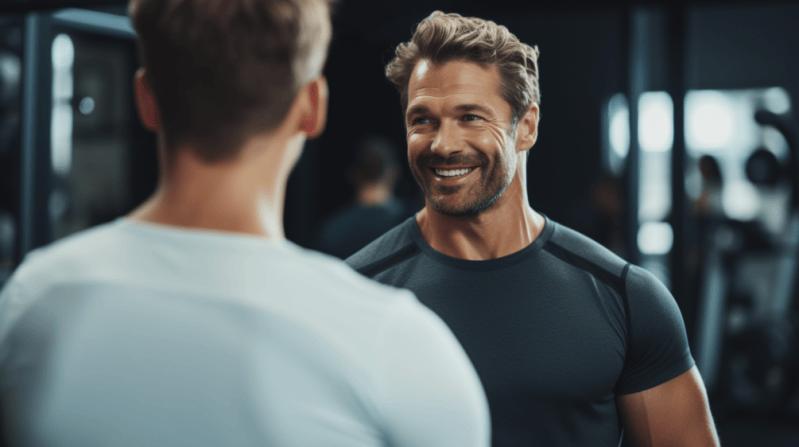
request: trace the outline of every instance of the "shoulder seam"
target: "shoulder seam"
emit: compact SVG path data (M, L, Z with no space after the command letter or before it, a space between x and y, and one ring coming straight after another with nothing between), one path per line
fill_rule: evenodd
M631 263L627 263L623 269L621 276L622 294L621 294L623 303L626 322L626 329L627 349L630 348L632 339L631 336L632 327L631 326L631 318L630 311L629 302L627 294L627 277L628 273Z
M412 257L421 252L421 251L415 242L411 242L411 243L401 248L395 252L363 267L356 269L356 271L367 277L372 278L378 274Z
M624 295L623 285L621 278L595 263L549 240L545 244L543 249L565 262L579 269L586 271L597 279L608 285L618 292L620 295ZM626 267L622 274L626 274Z

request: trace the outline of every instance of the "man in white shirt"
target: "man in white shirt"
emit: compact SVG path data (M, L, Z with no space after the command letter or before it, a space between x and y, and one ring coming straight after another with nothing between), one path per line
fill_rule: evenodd
M0 388L4 435L11 444L30 446L487 446L490 438L486 400L475 371L447 326L410 293L370 282L334 259L298 247L285 239L282 220L286 182L307 138L319 136L325 123L327 87L321 72L330 38L330 6L327 0L133 0L130 13L141 40L144 67L135 74L134 90L143 125L158 134L161 174L156 194L128 216L67 238L29 254L0 294Z

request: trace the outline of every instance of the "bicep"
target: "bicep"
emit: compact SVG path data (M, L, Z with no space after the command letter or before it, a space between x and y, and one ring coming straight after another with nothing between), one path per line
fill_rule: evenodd
M624 367L614 390L617 394L628 394L652 388L680 375L695 365L690 352L686 331L681 312L675 300L667 288L650 273L638 267L632 266L627 277L627 300L629 305L627 326L629 344L626 349Z
M616 400L620 416L631 445L635 447L647 447L718 446L719 442L707 400L705 389L697 368L693 367L688 371L660 385L640 392L617 396Z

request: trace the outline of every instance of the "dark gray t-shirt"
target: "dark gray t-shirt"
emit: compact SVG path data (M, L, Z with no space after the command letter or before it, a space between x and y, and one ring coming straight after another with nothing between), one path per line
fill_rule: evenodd
M622 432L614 396L638 392L661 384L689 370L694 364L679 308L667 288L647 271L628 263L594 241L547 218L543 233L531 244L520 251L501 258L484 261L462 260L445 255L427 245L413 216L346 260L353 268L382 283L409 289L450 326L474 365L485 389L491 414L494 446L618 446Z

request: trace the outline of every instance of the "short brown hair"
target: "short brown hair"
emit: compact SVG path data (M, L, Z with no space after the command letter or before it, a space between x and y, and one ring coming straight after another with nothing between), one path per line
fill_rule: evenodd
M160 111L164 134L168 148L187 143L200 156L208 161L223 161L235 157L241 145L251 136L274 129L282 122L301 88L321 73L331 36L330 12L332 0L130 0L132 22L140 38L143 63Z
M523 43L505 27L494 22L472 17L465 17L454 13L446 14L440 11L436 11L419 23L410 41L400 44L395 51L395 56L386 67L386 77L397 86L400 93L403 112L407 109L409 80L418 60L428 59L435 64L441 64L454 60L462 60L483 65L497 65L501 76L500 89L505 100L511 107L514 123L524 115L533 103L540 104L540 98L537 61L539 53L538 48Z

